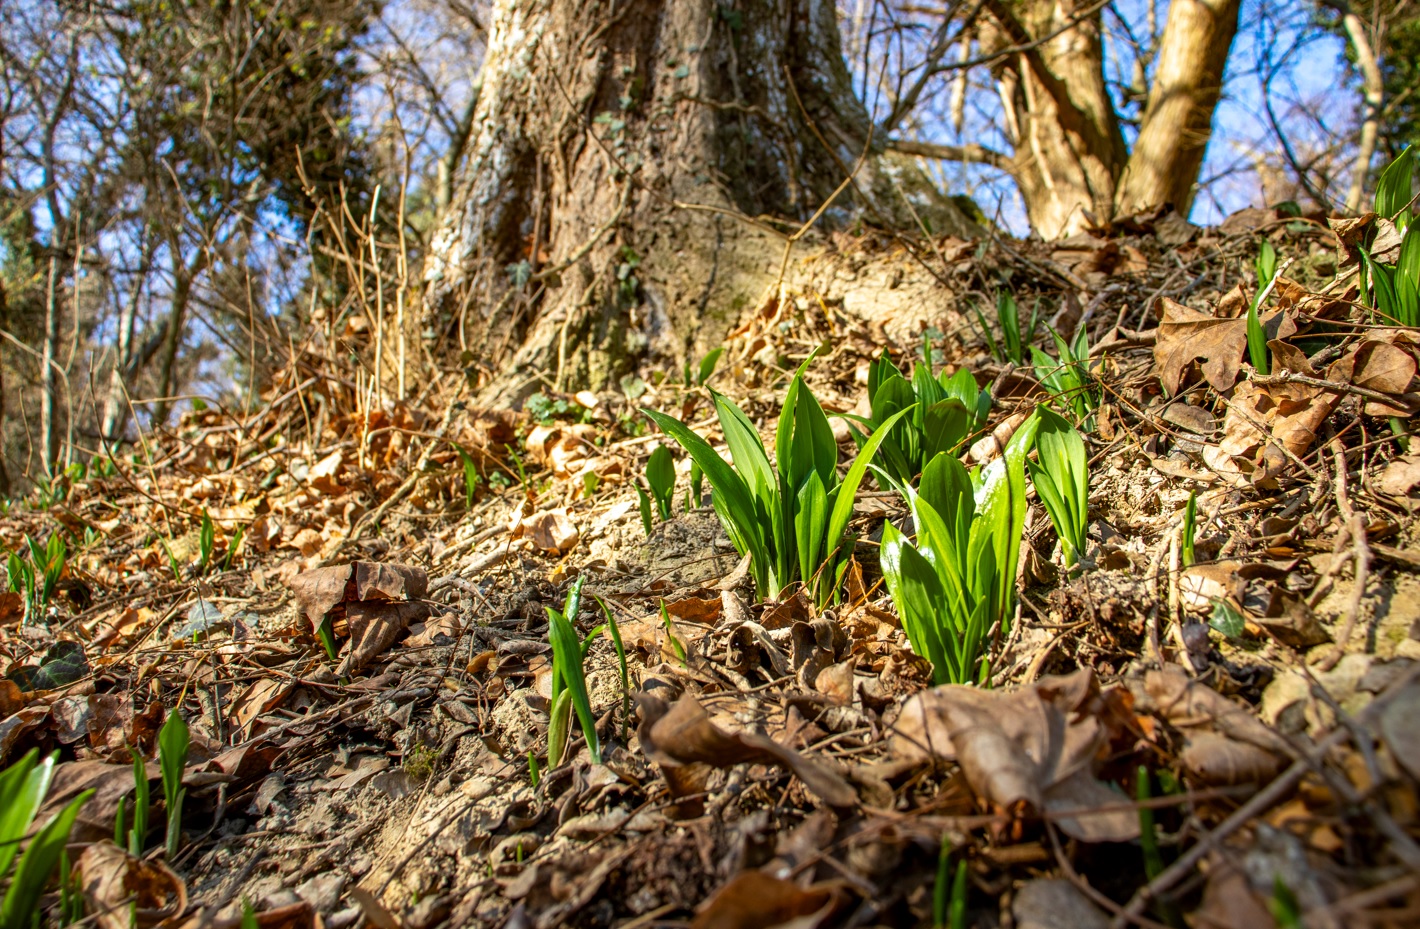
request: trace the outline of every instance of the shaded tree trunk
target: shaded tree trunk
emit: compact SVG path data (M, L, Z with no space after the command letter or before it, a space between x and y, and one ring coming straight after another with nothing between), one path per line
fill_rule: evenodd
M450 202L425 263L425 323L460 333L466 350L488 369L502 372L488 390L513 403L543 381L563 388L605 385L631 369L634 358L648 351L676 361L718 343L746 306L759 303L778 278L786 233L816 212L858 165L852 184L825 215L830 223L861 215L910 226L918 217L935 231L969 235L975 229L953 204L937 194L910 160L877 148L866 112L852 94L833 5L799 0L751 0L731 6L708 0L499 0L494 8L480 96Z

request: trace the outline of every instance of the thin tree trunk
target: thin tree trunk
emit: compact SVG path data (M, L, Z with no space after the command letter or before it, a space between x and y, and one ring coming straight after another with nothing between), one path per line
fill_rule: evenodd
M110 444L119 442L126 428L127 414L126 382L130 380L137 372L133 351L133 340L135 333L137 313L144 290L143 284L151 268L152 252L152 239L145 234L143 253L136 284L128 302L122 307L118 328L117 359L111 370L109 388L106 396L100 435Z
M1198 174L1205 154L1228 54L1236 32L1240 0L1176 0L1170 4L1167 22L1158 40L1158 65L1133 152L1128 151L1105 79L1100 4L1094 0L983 0L976 33L980 54L995 57L991 69L1004 113L1002 132L1013 148L1009 154L992 152L979 145L943 146L911 142L892 142L898 150L930 157L989 163L1006 170L1017 183L1033 230L1045 239L1060 239L1093 226L1106 226L1118 215L1170 204L1186 214L1192 203Z
M157 401L154 406L153 422L159 424L165 423L172 406L172 396L178 388L176 373L177 356L185 328L185 319L192 288L197 278L207 267L210 256L206 248L201 246L189 265L181 260L181 245L176 236L172 236L169 245L174 265L174 284L168 320L159 356L159 387Z
M1196 192L1196 183L1211 133L1212 117L1221 93L1224 68L1237 30L1240 0L1174 0L1170 3L1159 52L1158 63L1137 139L1121 179L1115 199L1115 212L1121 215L1170 203L1184 216L1189 212Z
M168 322L159 355L159 377L158 396L153 408L153 423L158 424L165 423L172 405L172 398L175 387L175 369L178 350L181 342L191 283L184 265L179 264L172 294Z
M1363 96L1365 107L1358 149L1350 186L1345 201L1345 210L1349 215L1359 212L1372 161L1376 150L1381 110L1384 100L1384 82L1377 54L1367 35L1364 22L1348 6L1343 13L1343 25L1352 45L1364 81Z
M59 338L59 315L57 295L57 258L51 253L49 264L48 283L46 297L45 332L41 356L41 440L42 462L45 473L52 477L57 466L59 447L58 425L55 414L58 388L55 375L57 346Z
M11 483L7 465L8 454L4 437L3 430L0 430L0 496L8 497L11 491ZM0 425L7 422L6 414L7 396L5 385L5 370L4 359L0 356ZM8 320L8 309L6 293L3 280L0 280L0 320Z

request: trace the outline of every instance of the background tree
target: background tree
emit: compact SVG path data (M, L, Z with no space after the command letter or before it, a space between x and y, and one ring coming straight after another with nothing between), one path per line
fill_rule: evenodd
M989 68L1001 105L1009 151L998 151L982 145L949 146L906 140L893 143L899 150L930 157L981 162L1008 172L1019 190L1033 230L1049 240L1069 235L1091 225L1106 225L1114 216L1168 204L1188 214L1212 129L1213 114L1223 87L1225 66L1237 28L1240 0L1174 0L1161 30L1152 28L1132 50L1136 77L1127 94L1143 102L1132 147L1126 143L1125 126L1106 80L1101 2L1039 0L1011 3L990 0L963 13L956 47L976 52L953 59L944 53L931 55L918 81L982 66Z
M113 5L21 3L0 10L0 75L5 91L0 182L5 280L8 382L22 385L11 412L41 408L40 468L26 449L24 472L54 471L60 436L71 442L77 432L90 452L122 435L129 409L136 403L157 423L165 421L174 396L207 365L231 377L274 344L284 356L293 334L280 317L283 300L294 306L305 275L276 280L290 265L281 255L317 245L326 225L312 222L323 205L364 189L365 168L350 128L351 95L357 78L354 45L374 9L373 3L124 3ZM22 416L5 421L4 445L11 459L35 432ZM199 336L192 327L194 308L201 308Z

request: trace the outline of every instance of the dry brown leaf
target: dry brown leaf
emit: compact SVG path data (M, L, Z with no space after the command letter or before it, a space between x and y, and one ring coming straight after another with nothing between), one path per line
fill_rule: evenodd
M1195 434L1205 436L1211 435L1217 428L1216 418L1202 407L1180 401L1169 404L1160 415L1162 419Z
M248 687L233 703L228 712L229 718L234 719L247 738L255 734L250 729L251 724L260 716L277 708L288 698L294 689L295 682L287 678L272 678L260 679Z
M1405 455L1390 462L1375 479L1374 484L1375 489L1382 493L1393 496L1405 496L1420 483L1420 452Z
M303 572L289 578L286 582L314 630L318 630L325 615L339 604L367 600L417 600L426 597L428 588L427 573L421 568L399 564L353 562L346 565L339 565Z
M1201 906L1193 915L1195 923L1202 929L1254 929L1276 925L1264 899L1254 891L1246 875L1221 862L1214 863L1221 865L1210 870Z
M1107 929L1110 920L1072 884L1066 879L1037 878L1021 886L1015 894L1010 907L1017 929Z
M154 926L182 914L187 908L187 891L184 882L160 860L135 858L106 839L88 846L76 862L79 883L88 913L93 913L100 929L125 929Z
M1262 386L1250 381L1237 386L1230 401L1224 423L1224 436L1217 447L1219 458L1231 465L1231 471L1245 475L1255 485L1276 478L1285 468L1289 461L1283 449L1298 457L1305 455L1316 440L1316 433L1336 406L1338 395L1329 391L1296 383L1284 383Z
M1136 708L1141 712L1153 712L1180 730L1187 742L1179 758L1186 769L1207 785L1226 785L1264 782L1277 774L1286 755L1286 743L1247 709L1234 703L1202 683L1191 679L1180 667L1170 666L1146 674L1141 687L1136 688Z
M1095 758L1109 737L1099 714L1104 710L1093 672L1085 668L1069 676L1048 678L1015 691L990 691L959 685L941 685L909 698L899 717L891 743L894 753L905 759L939 758L958 761L969 784L979 797L1006 809L1026 809L1049 814L1065 833L1085 841L1128 841L1138 837L1138 814L1124 806L1128 798L1093 778Z
M350 650L337 670L337 676L347 677L361 670L394 643L410 624L421 620L429 615L429 606L423 602L366 600L346 604L346 618L351 638Z
M23 598L19 593L6 591L0 594L0 626L13 625L23 618L24 610Z
M1392 754L1413 779L1420 781L1420 684L1412 683L1399 692L1384 708L1379 719L1380 731Z
M558 555L565 554L575 547L580 538L579 529L569 516L565 507L536 513L521 520L517 529L513 534L514 539L521 536L528 537L537 548L549 554Z
M525 445L531 459L537 463L548 467L558 478L565 478L581 469L588 458L596 454L598 450L595 444L598 433L597 427L587 424L569 425L538 425L528 435Z
M814 929L824 924L847 898L841 883L829 882L802 888L791 881L777 878L758 870L740 872L703 903L691 924L692 929Z
M442 614L432 621L419 624L412 624L410 629L411 635L404 643L407 648L420 648L434 646L440 644L450 644L462 635L465 628L457 613L450 611Z
M1167 298L1160 298L1159 311L1161 315L1154 353L1161 383L1170 397L1178 393L1187 370L1195 361L1201 361L1203 376L1216 391L1228 391L1236 381L1247 342L1245 317L1227 318L1195 309ZM1264 329L1271 338L1284 339L1296 331L1296 326L1289 316L1279 311L1262 318Z
M714 723L694 696L685 694L672 706L657 697L642 693L636 698L640 719L638 732L645 755L660 765L672 789L673 796L683 796L690 791L677 792L677 786L686 783L683 774L695 779L696 771L684 769L699 765L723 768L743 763L756 763L786 768L801 779L808 789L832 806L851 807L857 803L857 794L842 776L819 761L808 758L775 742L765 735L749 732L727 732Z
M22 709L26 703L23 692L15 682L5 678L0 678L0 718L8 717Z
M1413 344L1408 341L1409 333L1387 333L1369 335L1328 368L1328 379L1396 396L1394 404L1370 400L1365 403L1363 411L1368 415L1383 416L1408 416L1414 412L1414 396L1408 394L1417 370Z
M32 706L22 708L0 721L0 765L6 764L12 751L21 738L27 733L44 725L49 720L49 708L45 706Z
M109 764L101 761L85 760L61 763L56 769L49 793L35 823L43 823L85 790L94 789L97 793L80 809L71 837L72 842L97 841L105 837L111 837L119 801L134 790L133 764ZM148 761L145 769L150 781L161 776L157 762Z
M1236 561L1226 561L1214 563L1195 565L1183 570L1178 583L1184 607L1198 611L1210 610L1213 600L1230 599L1241 603L1245 589L1245 581L1239 573L1243 563Z
M718 591L713 596L688 596L675 600L666 600L665 605L668 613L674 618L706 625L713 625L719 618L724 608Z
M325 616L330 614L335 632L351 636L350 649L338 670L341 677L357 672L396 641L409 624L427 617L430 608L423 601L428 589L427 573L421 568L398 564L353 562L349 564L307 571L288 578L287 583L314 631L318 631Z

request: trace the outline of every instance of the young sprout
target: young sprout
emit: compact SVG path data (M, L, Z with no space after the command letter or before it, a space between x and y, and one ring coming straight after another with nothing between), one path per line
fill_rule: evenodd
M244 538L244 526L238 525L227 545L226 551L223 562L223 571L230 570L235 556L240 549Z
M1180 549L1181 559L1183 567L1191 567L1195 562L1195 543L1197 508L1197 501L1196 492L1190 492L1185 508Z
M890 522L884 524L880 553L883 576L913 650L931 663L936 684L964 684L985 679L989 671L987 634L994 626L1006 633L1014 610L1016 568L1026 509L1025 459L1041 422L1034 416L1018 429L1001 458L982 469L976 478L953 456L939 453L924 469L919 489L900 486L912 516L917 538L914 545Z
M719 393L710 390L734 465L727 464L705 440L672 416L650 410L643 411L685 449L704 472L711 485L715 509L739 555L750 555L750 571L761 596L773 598L787 585L800 580L813 588L820 605L830 599L849 548L846 533L854 496L868 466L892 426L910 411L902 409L873 431L844 477L839 477L837 444L823 409L802 380L807 360L790 382L776 432L774 465L770 460L756 429L741 409Z
M167 815L166 854L170 861L176 856L181 830L182 808L187 790L182 785L182 778L190 744L190 733L187 725L175 707L169 714L159 734L160 763Z
M683 667L688 667L688 660L685 648L675 633L674 626L670 617L665 601L661 599L659 607L661 619L669 642L679 661Z
M1079 564L1085 552L1088 527L1088 459L1082 436L1063 417L1046 407L1040 407L1036 414L1039 421L1036 443L1039 461L1027 461L1032 482L1061 540L1066 567L1073 567Z
M962 368L950 377L945 370L935 378L926 364L915 365L910 382L884 352L869 368L868 381L871 415L867 418L844 414L844 418L873 430L899 411L908 409L912 412L892 428L881 444L875 464L900 483L917 477L928 462L940 452L955 453L984 426L991 404L989 391L980 390L970 372ZM867 439L864 433L850 424L850 431L859 446ZM880 487L889 489L884 478L879 478Z
M1071 413L1083 429L1093 430L1093 412L1099 404L1098 392L1093 389L1090 371L1090 354L1087 331L1082 327L1070 343L1055 331L1051 332L1059 356L1058 360L1038 348L1030 347L1036 376L1049 394L1052 404Z
M618 625L606 603L600 596L592 595L601 608L606 619L605 628L611 637L618 659L623 695L622 738L624 744L627 740L630 711L630 681L625 649ZM590 633L587 640L593 638Z
M206 509L203 509L199 538L199 562L198 571L199 575L206 574L212 555L215 543L215 526Z
M1269 373L1269 358L1266 334L1260 322L1260 307L1272 289L1279 273L1275 248L1265 238L1261 244L1259 254L1254 264L1257 281L1257 294L1249 306L1246 321L1246 332L1250 363L1258 374L1265 375Z
M638 498L639 511L646 536L649 538L654 529L654 515L651 500L643 488L638 485L634 485Z
M660 519L663 521L671 519L675 482L675 467L673 457L666 446L658 446L649 456L645 476Z
M462 468L464 484L466 510L472 510L480 478L476 462L472 456L462 448L456 445L455 448L460 458Z
M933 895L933 929L965 929L967 878L967 864L964 859L957 862L954 875L950 865L951 846L949 838L944 834L939 851L937 872Z
M0 883L9 880L0 902L0 928L37 926L41 899L52 872L63 859L71 828L80 810L96 792L91 789L83 792L47 821L25 844L53 779L57 757L54 753L39 763L37 750L32 750L0 773ZM66 879L61 875L61 895Z
M1024 339L1022 333L1018 304L1012 293L1004 289L998 292L996 322L1002 336L999 342L993 337L991 328L979 306L973 306L980 332L993 358L1002 363L1009 362L1018 366L1025 364L1025 349L1033 342L1038 324L1038 304L1034 305Z
M559 717L563 720L555 740L551 725L549 731L549 765L555 768L560 761L566 744L566 730L569 708L575 711L594 764L601 764L601 751L587 689L584 668L585 651L573 624L580 610L582 588L584 579L579 577L568 592L562 612L545 606L549 621L549 636L553 650L553 669L551 711L553 724L558 724Z

